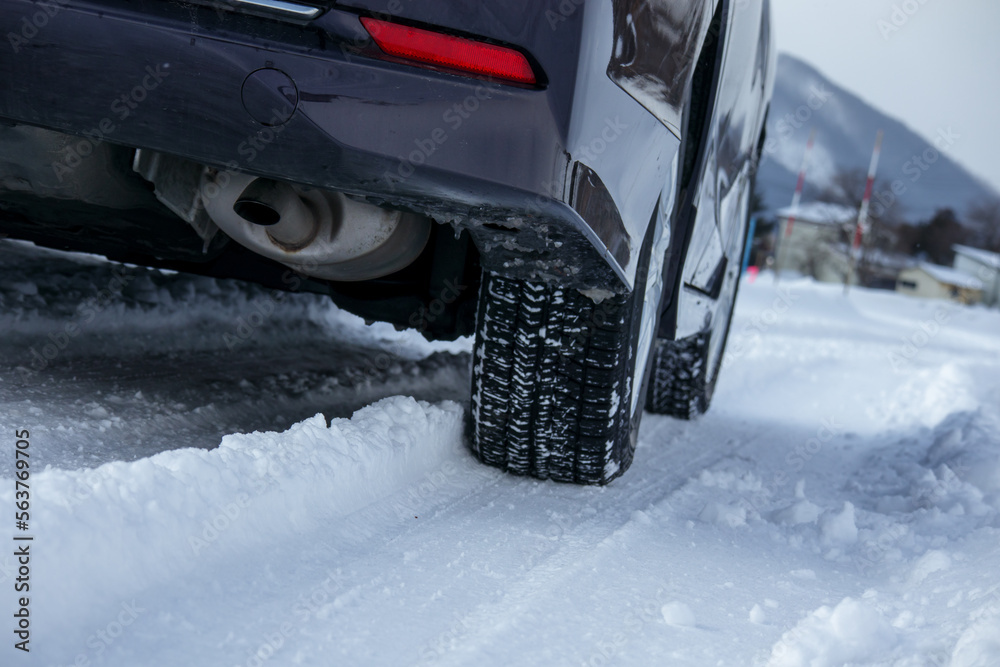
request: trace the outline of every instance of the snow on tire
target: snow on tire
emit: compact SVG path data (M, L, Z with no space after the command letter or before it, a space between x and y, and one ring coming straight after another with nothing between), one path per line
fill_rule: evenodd
M655 344L653 366L645 408L652 413L663 414L684 419L692 419L704 413L708 408L714 388L714 381L707 381L709 332L700 333L677 341L659 339Z
M472 419L472 448L482 462L518 474L581 484L606 484L624 472L631 464L641 408L632 413L631 397L638 322L635 305L640 289L628 294L616 294L597 303L575 289L549 283L523 281L485 272L481 288L473 366Z

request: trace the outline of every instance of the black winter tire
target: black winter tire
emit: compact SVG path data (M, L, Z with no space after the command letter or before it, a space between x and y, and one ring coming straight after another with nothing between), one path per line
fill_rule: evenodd
M510 279L486 272L482 280L473 363L472 423L472 449L482 462L521 475L584 484L605 484L626 471L632 460L641 401L635 415L630 412L635 324L634 294L612 296L598 304L570 287Z
M652 355L646 351L636 373L636 357L643 315L659 312L659 306L644 303L655 226L650 224L638 262L635 289L629 294L613 294L597 302L573 288L556 283L523 281L484 271L480 292L473 360L470 445L480 461L516 474L579 484L606 484L625 472L632 462Z
M662 414L684 419L692 419L707 411L714 391L714 376L709 381L708 366L708 347L710 332L701 333L675 341L658 339L653 352L653 366L645 409L656 414Z
M747 237L747 221L740 230L743 241L737 245L741 253L735 258L740 264L731 263L726 284L721 291L715 319L708 330L677 340L658 338L654 344L649 384L645 406L649 412L690 420L704 414L710 406L724 356L740 281L740 270L745 244L751 242ZM752 176L748 188L753 189Z

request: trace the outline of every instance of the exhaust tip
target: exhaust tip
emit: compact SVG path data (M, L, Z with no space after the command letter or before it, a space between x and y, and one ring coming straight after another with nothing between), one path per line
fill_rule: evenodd
M234 212L249 223L260 226L272 226L278 223L281 219L281 215L278 210L266 203L250 198L241 198L234 203L233 208Z
M298 251L310 244L315 238L320 226L319 222L301 194L289 184L263 178L257 178L247 185L233 204L232 209L244 221L254 226L267 228L267 238L285 251Z

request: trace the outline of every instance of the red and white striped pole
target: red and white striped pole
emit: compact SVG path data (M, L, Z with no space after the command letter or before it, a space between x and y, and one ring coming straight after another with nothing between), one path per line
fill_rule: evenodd
M801 197L804 187L809 157L815 142L816 130L814 127L810 133L800 169L796 186L793 196L791 206L791 212L787 220L785 231L786 238L791 234L796 218L796 211L800 203Z
M868 223L868 214L874 183L876 173L880 155L883 136L883 131L879 130L877 134L875 145L872 156L867 177L866 186L860 209L854 237L853 246L855 250L860 247L864 233L867 231Z
M790 208L790 213L786 219L784 232L777 235L775 240L774 257L774 275L775 283L778 282L781 268L780 257L780 250L784 243L782 239L791 235L796 218L796 212L799 205L804 187L809 158L815 142L816 134L816 129L812 127L804 154Z
M875 144L869 167L865 189L859 212L852 244L850 252L848 273L845 277L845 294L849 288L849 284L852 278L857 260L858 251L862 244L863 238L868 229L868 214L883 138L883 130L880 129L877 133Z

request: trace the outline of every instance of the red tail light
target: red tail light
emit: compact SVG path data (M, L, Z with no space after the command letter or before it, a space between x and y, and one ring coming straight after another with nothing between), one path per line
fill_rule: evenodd
M535 84L537 80L529 62L523 54L513 49L465 38L457 37L362 16L361 21L378 46L388 55L418 64L425 64L498 80L526 84Z

